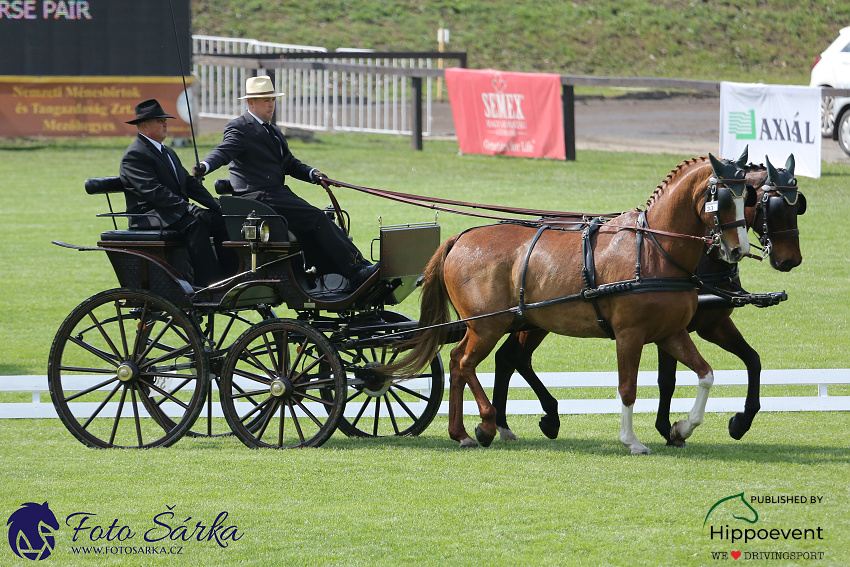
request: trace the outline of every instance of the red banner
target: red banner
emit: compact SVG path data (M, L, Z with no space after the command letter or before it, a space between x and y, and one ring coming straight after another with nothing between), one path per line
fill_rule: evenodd
M560 76L555 74L507 73L494 70L472 70L451 68L444 71L460 152L465 153L560 159L566 159L561 98Z
M124 123L135 118L135 105L144 100L156 97L167 114L177 117L169 127L169 136L174 138L191 136L185 96L181 77L50 77L0 76L0 136L114 136L135 135L137 127ZM193 80L189 76L187 84Z

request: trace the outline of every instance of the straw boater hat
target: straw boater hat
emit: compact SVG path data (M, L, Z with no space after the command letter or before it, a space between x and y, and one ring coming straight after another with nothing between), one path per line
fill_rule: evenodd
M169 118L174 119L175 117L165 113L163 109L156 99L149 99L138 104L135 108L135 113L136 115L134 119L126 122L128 124L134 125L144 121L159 118Z
M246 82L246 95L239 97L239 100L251 98L258 98L284 96L284 93L274 93L274 86L269 76L249 77Z

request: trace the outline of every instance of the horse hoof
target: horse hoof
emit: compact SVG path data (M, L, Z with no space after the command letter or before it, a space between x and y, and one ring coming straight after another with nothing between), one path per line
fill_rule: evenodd
M497 430L499 434L500 441L514 441L518 440L518 438L513 431L508 428L504 427L497 426Z
M670 434L668 440L668 445L679 446L684 446L687 437L682 433L681 429L685 424L685 420L681 420L672 425L670 430Z
M560 421L557 416L551 417L548 415L544 415L539 422L539 427L542 433L549 439L556 439L558 435L560 426Z
M651 452L649 448L641 444L638 444L631 447L631 455L651 455Z
M462 449L472 448L476 448L479 446L477 441L471 438L472 437L468 437L459 442L459 447Z
M731 437L736 440L740 440L746 433L749 430L751 423L747 423L745 414L741 413L736 413L729 421L728 429Z
M489 435L485 434L479 424L475 430L475 436L478 442L484 447L489 447L495 438L495 435Z

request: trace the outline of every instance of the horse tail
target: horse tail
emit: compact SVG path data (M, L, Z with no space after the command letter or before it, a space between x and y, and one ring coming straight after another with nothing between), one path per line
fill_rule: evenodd
M391 363L380 368L385 374L400 374L402 378L409 378L428 364L446 341L449 331L448 324L450 320L450 300L444 278L444 266L448 254L460 235L455 235L442 243L430 260L424 271L420 307L419 331L415 331L414 336L401 342L399 346L402 350L409 349L402 357Z

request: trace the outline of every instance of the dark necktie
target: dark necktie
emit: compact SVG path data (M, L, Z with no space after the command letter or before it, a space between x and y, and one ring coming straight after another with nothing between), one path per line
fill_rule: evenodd
M166 151L166 148L164 144L160 144L160 150L167 163L171 166L173 172L174 172L175 176L177 175L176 168L176 167L170 157Z
M266 130L271 137L281 156L283 155L282 144L281 146L280 140L269 123L263 123L263 125Z

